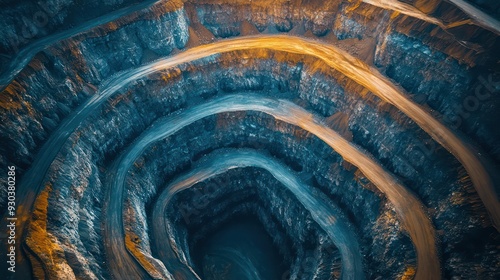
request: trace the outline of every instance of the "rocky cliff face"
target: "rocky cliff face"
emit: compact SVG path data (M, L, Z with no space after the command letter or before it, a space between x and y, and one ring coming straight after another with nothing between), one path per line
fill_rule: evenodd
M31 44L36 40L57 32L62 32L76 26L92 21L99 17L107 14L111 14L122 9L139 4L139 1L123 0L91 1L87 1L83 3L77 1L57 0L51 0L47 1L2 1L2 31L2 35L1 50L3 55L13 55L23 48ZM150 4L154 1L145 1Z
M23 59L8 60L15 52L7 43L23 26L18 20L43 3L7 3L2 50L10 66L2 67L6 85L1 94L0 167L16 166L17 272L8 274L13 279L144 279L227 279L239 274L249 278L280 279L496 279L500 274L498 267L498 169L500 164L499 85L497 13L494 2L471 3L490 8L481 22L453 3L428 1L159 1L138 6L130 1L79 4L65 1L44 4L65 12L50 21L33 42L22 46ZM278 252L272 274L254 255L226 247L207 255L205 248L221 230L244 217L253 217L273 243L272 249L253 246L258 253ZM0 207L7 210L10 189L2 187ZM87 24L100 15L103 22L95 27ZM222 168L224 158L236 158L234 163ZM43 48L27 58L38 41ZM2 177L2 185L8 186L7 177ZM74 27L61 26L74 20ZM96 4L103 9L90 11Z

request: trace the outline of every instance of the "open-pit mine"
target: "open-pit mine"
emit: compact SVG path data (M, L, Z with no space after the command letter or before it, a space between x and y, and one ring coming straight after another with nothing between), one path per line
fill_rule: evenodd
M0 279L227 280L369 280L500 279L500 2L496 0L93 0L1 0L0 5L0 256Z

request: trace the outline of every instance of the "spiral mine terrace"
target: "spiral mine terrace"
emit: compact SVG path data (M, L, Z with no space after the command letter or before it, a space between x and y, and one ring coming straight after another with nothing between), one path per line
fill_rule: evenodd
M152 219L159 222L154 225L153 234L156 237L173 235L171 227L166 225L164 216L168 204L173 196L177 193L191 187L197 183L230 169L250 166L259 167L265 169L270 173L292 192L303 205L310 211L313 218L328 234L341 253L343 261L343 274L345 279L364 279L359 248L352 232L348 232L348 227L345 221L341 221L342 217L336 215L339 211L333 209L320 198L301 182L285 167L271 159L266 157L261 154L249 151L238 151L236 152L230 152L213 157L208 163L203 163L207 167L194 170L166 188L159 197L158 201L155 205ZM167 243L166 246L170 246L169 253L161 257L164 263L170 264L175 257L173 248L178 247ZM164 245L155 238L152 239L157 243L155 246L159 252L166 252L161 249Z
M499 27L500 8L495 1L381 0L339 1L258 1L192 0L63 2L4 1L1 5L0 80L1 130L0 162L6 176L1 176L2 238L2 271L10 279L499 279L500 209L499 199L500 133L496 125L500 110Z
M203 117L222 112L251 110L260 111L272 115L276 118L301 127L314 127L312 121L307 119L311 115L290 104L275 102L264 98L241 95L242 96L232 96L222 99L217 99L202 106L197 107L175 118L167 120L164 124L157 124L153 126L151 131L147 131L130 150L126 152L112 170L111 174L117 174L115 178L111 178L109 182L114 182L114 186L108 189L115 191L108 197L113 198L122 198L123 184L125 180L125 174L142 150L153 141L166 137L183 127ZM165 228L165 224L160 218L169 200L169 196L180 190L189 187L190 181L202 180L221 169L227 169L232 167L249 165L253 160L255 165L268 169L275 177L279 177L284 183L314 215L314 220L324 228L329 227L329 235L341 250L341 254L344 260L345 274L345 279L356 279L363 278L361 260L355 241L349 239L350 234L342 232L345 227L340 222L336 222L331 210L323 206L309 193L301 189L299 182L295 179L284 180L292 176L281 167L274 167L268 162L259 159L257 155L235 155L225 160L214 161L212 165L213 170L190 176L184 181L170 187L159 199L165 203L155 207L153 213L153 221L157 221L154 227L158 238L158 228ZM166 253L161 258L168 267L167 260L172 259L172 253ZM339 135L330 130L328 136L339 139ZM123 252L114 252L109 255L116 256L123 255ZM346 153L353 152L349 147L343 147ZM121 249L125 246L112 246L117 249ZM437 258L431 254L427 258L432 259ZM109 234L109 236L122 236L119 234ZM334 148L343 146L330 144ZM121 203L117 202L115 207L120 207ZM310 128L313 134L317 131ZM122 212L114 210L110 213ZM107 224L114 225L113 221ZM107 209L113 209L112 205ZM167 251L172 252L173 248ZM325 136L319 138L325 139Z

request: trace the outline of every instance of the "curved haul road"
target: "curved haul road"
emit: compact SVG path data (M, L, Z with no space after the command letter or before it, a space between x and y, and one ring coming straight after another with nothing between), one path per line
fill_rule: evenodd
M51 45L61 40L67 39L80 33L98 26L115 20L123 16L151 6L156 3L163 0L147 0L138 4L123 8L106 15L91 20L77 27L70 29L44 37L25 47L11 60L6 69L4 69L0 75L0 91L4 89L15 77L31 60L36 54ZM413 6L408 4L402 3L397 0L362 0L362 2L387 10L392 10L408 16L434 24L446 31L447 27L443 22L422 12ZM493 32L500 36L500 22L472 5L462 0L447 0L454 4L466 13L480 26Z
M338 48L316 41L297 37L287 36L260 35L226 40L206 45L195 47L177 55L137 68L122 72L112 77L102 84L100 91L67 117L43 145L30 168L21 179L17 192L18 205L24 205L23 209L18 209L18 216L29 215L35 198L43 187L43 179L50 165L69 136L87 116L97 108L109 97L125 85L134 80L155 72L177 66L177 65L221 53L239 50L264 48L281 51L313 56L322 60L348 77L365 87L384 100L392 104L412 119L438 142L452 153L463 164L472 180L477 191L498 230L500 223L500 205L493 187L492 179L482 164L486 159L482 158L468 145L422 108L406 97L404 93L376 70ZM417 243L415 238L428 240L417 246L420 255L419 248L426 247L430 240L427 235L412 236L413 241ZM434 276L440 274L437 258L428 258L427 262L436 261L431 270ZM380 188L387 180L371 181ZM19 228L18 238L20 238L23 228L22 224ZM2 221L2 226L6 226L6 215ZM412 225L406 228L411 233ZM421 275L422 271L418 271L417 276Z
M88 21L76 27L41 38L26 46L16 54L16 56L11 60L6 69L4 69L0 76L0 91L4 89L14 78L31 60L36 54L51 45L57 42L71 37L85 31L106 23L113 21L128 14L150 7L155 3L162 0L147 0L137 4L117 10L105 15Z
M431 23L437 25L443 30L447 30L449 25L453 27L454 23L445 24L440 20L421 11L414 6L397 0L360 0L363 2L383 9L390 10ZM491 16L463 0L445 0L455 5L470 17L475 25L479 26L496 34L496 35L500 35L500 21ZM439 4L438 2L434 7L435 9ZM434 2L442 1L440 0L435 0Z
M341 253L342 261L342 279L364 279L363 269L359 246L354 235L349 229L348 222L339 217L340 211L325 203L324 199L315 194L312 188L300 182L296 175L281 163L258 152L246 150L234 150L212 156L200 166L181 177L164 189L155 204L152 218L154 222L152 232L154 245L157 249L164 264L168 267L171 260L179 257L173 235L164 214L170 201L175 194L189 188L198 183L234 168L255 167L261 168L266 170L292 192L295 196L311 214L313 218L329 236ZM164 136L169 136L162 133L165 128L166 132L176 124L168 122L163 126L155 129L148 134L160 133ZM172 242L162 242L167 235ZM164 247L169 247L166 251Z
M161 60L152 64L139 68L137 75L141 72L145 74L171 67L175 64L186 62L212 55L231 51L262 48L313 56L322 60L328 65L368 89L380 98L396 107L416 123L436 141L456 157L468 173L483 203L488 211L495 228L500 229L500 204L494 188L493 179L483 165L490 165L488 160L477 153L472 147L423 108L411 100L387 78L382 75L375 69L344 51L336 47L312 40L283 35L260 35L248 37L232 39L192 48L174 57L175 61L170 60L173 58ZM131 78L136 79L134 74Z
M122 260L118 262L114 257L124 258L129 255L125 249L123 238L123 221L121 217L122 213L124 186L127 172L134 162L143 152L151 142L161 139L196 121L211 115L225 112L248 111L257 111L270 115L277 119L299 127L315 135L331 147L347 161L358 167L368 179L374 183L387 197L394 206L397 213L405 228L408 232L417 250L417 279L433 279L440 275L439 262L435 245L434 230L430 221L423 210L423 206L412 193L398 183L396 179L371 158L324 124L316 117L302 108L288 101L265 98L259 96L246 94L222 97L198 106L193 107L180 114L176 114L167 118L166 122L155 123L150 129L153 133L145 133L117 159L109 170L109 181L112 185L106 187L108 193L106 198L111 199L107 208L104 236L113 240L107 248L111 250L108 254L111 269L117 273L127 275L131 273L124 271ZM356 271L356 262L352 263L352 270L348 270L350 263L343 259L343 266L346 271ZM341 248L342 244L338 244L340 251L345 254L350 251ZM134 264L131 260L130 265Z
M377 7L388 10L392 10L399 13L430 23L438 26L444 30L446 30L446 26L438 19L428 15L424 13L412 5L401 2L397 0L362 0L362 2Z
M463 0L446 0L451 3L452 3L472 18L476 24L496 34L496 35L500 35L500 22L496 19L488 14L482 11L473 5Z

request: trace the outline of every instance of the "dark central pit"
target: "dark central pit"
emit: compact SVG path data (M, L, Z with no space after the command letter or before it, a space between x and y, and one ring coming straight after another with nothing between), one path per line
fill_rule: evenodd
M210 280L239 279L280 279L285 270L282 259L277 249L274 245L271 238L262 225L255 217L246 215L234 218L225 223L215 231L206 236L193 251L194 260L198 274L204 279Z

